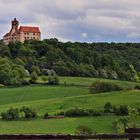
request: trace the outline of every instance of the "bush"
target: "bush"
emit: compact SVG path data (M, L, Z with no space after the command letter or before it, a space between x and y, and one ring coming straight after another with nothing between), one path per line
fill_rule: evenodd
M31 83L35 84L37 79L38 79L38 76L36 72L32 72L30 76L31 80Z
M94 133L92 131L89 127L85 126L79 126L76 128L76 132L75 133L79 135L92 135Z
M76 109L71 109L64 112L63 111L56 114L57 116L60 115L70 117L77 117L90 116L100 116L103 114L101 112L93 110L94 109L84 109L74 108Z
M115 108L117 109L113 112L117 115L128 115L128 106L124 105L122 105L118 108Z
M0 88L3 88L5 86L2 84L0 84Z
M44 115L44 119L47 119L49 115L50 114L46 113Z
M27 107L22 107L20 110L21 113L23 113L23 118L29 119L32 118L36 118L37 117L37 113L31 109Z
M59 79L57 75L55 74L51 75L51 73L48 77L48 84L53 85L58 85L59 83Z
M140 85L136 85L135 88L136 89L140 90Z
M47 80L48 79L46 75L42 75L44 76L41 76L42 81L45 83Z
M9 121L14 120L20 119L19 118L19 111L16 107L15 109L11 108L6 112L1 113L1 115L2 119L7 120L11 120Z
M127 128L128 122L128 118L124 117L123 117L119 119L114 122L114 125L117 130L118 133L124 133L125 131L126 126Z
M30 85L30 81L26 80L23 80L22 83L22 85Z
M98 93L107 92L114 91L118 91L124 89L122 87L114 83L105 82L101 81L97 81L99 82L93 83L90 87L90 92L93 93Z
M89 109L85 111L88 112L90 116L96 116L94 117L98 116L101 116L103 114L99 111L96 111L92 109Z
M89 113L90 112L88 112L83 109L75 108L76 109L71 109L66 111L65 114L65 116L72 117L85 116L90 116Z
M113 113L113 107L110 102L107 102L104 106L104 113Z

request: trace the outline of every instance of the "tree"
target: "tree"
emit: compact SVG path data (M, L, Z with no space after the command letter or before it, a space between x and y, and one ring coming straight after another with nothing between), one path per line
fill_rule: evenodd
M31 83L32 81L35 85L37 78L38 80L38 76L36 72L32 72L34 73L31 73L30 77L31 79Z
M118 115L125 115L123 116L128 115L128 106L124 105L122 105L118 108L116 108L115 114Z
M110 102L107 102L104 106L104 112L107 113L112 113L113 112L113 108Z
M42 77L41 75L41 78L44 82L44 84L47 80L48 79L47 76L43 75Z
M48 79L48 84L53 85L58 85L59 83L59 79L58 74L57 76L54 72L54 74L49 74Z
M36 72L37 75L41 75L41 72L38 66L32 66L31 68L31 72Z
M19 110L17 108L13 109L15 108L11 108L6 112L1 113L1 115L2 119L7 120L15 120L19 119Z
M138 109L130 107L128 107L128 127L132 128L137 126L137 121L140 120L140 115L138 111Z
M140 79L138 75L136 70L135 69L133 65L130 65L130 69L132 74L132 77L135 82L139 82Z
M20 110L21 113L23 113L23 118L29 119L34 118L38 117L37 116L37 113L35 111L28 107L24 107L24 105Z
M13 63L12 61L7 58L0 58L0 82L1 84L10 85L21 85L23 80L24 80L25 76L26 76L24 67Z
M47 119L49 115L47 112L44 114L44 119Z

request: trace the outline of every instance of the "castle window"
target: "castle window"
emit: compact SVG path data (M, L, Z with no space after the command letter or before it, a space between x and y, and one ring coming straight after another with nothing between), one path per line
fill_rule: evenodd
M32 34L35 35L35 33Z
M25 35L27 34L25 33L24 33Z
M26 40L26 37L23 38Z
M29 35L29 33L26 34Z
M35 39L35 37L32 38Z

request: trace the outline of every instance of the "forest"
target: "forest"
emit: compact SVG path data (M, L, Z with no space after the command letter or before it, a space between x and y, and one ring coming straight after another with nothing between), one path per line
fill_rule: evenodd
M22 83L25 77L30 74L35 73L39 76L48 75L48 70L54 70L58 76L68 76L91 77L97 77L111 79L117 79L121 80L134 81L132 70L130 69L130 65L134 66L135 70L140 74L140 43L118 43L110 42L112 43L103 42L95 43L66 42L64 43L55 38L45 39L41 41L33 40L28 40L23 43L18 42L12 43L5 45L1 39L0 44L0 83L5 84L16 83L14 84Z

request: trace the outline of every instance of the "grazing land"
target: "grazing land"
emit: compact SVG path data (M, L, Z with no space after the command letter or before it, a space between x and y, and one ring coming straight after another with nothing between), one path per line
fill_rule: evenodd
M116 116L111 116L89 117L72 118L52 119L44 119L41 116L47 112L52 115L59 112L74 108L81 108L88 109L103 110L105 103L110 102L114 105L128 105L134 107L140 106L140 91L134 89L136 83L132 82L119 81L102 79L89 78L71 77L60 77L60 86L37 85L13 88L0 88L0 112L6 111L8 109L12 107L14 108L18 108L23 106L27 106L33 108L39 114L40 118L33 120L8 121L0 120L0 134L6 134L25 133L23 134L32 133L67 133L74 134L77 126L81 125L85 125L91 128L93 132L102 133L112 133L117 131L113 127L113 122L120 117ZM99 81L104 81L116 83L124 87L125 90L119 91L102 93L98 94L90 94L89 90L89 86L94 82Z

